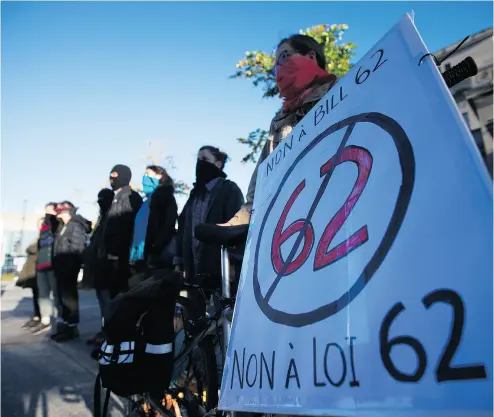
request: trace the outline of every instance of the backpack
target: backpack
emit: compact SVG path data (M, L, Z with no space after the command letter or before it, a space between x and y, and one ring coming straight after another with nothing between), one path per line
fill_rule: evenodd
M122 398L137 394L148 393L159 398L163 396L170 383L173 368L174 356L173 351L174 331L173 320L175 312L175 305L182 282L182 275L174 271L163 270L153 272L153 276L145 280L126 293L121 293L110 302L102 324L107 338L100 348L99 359L99 373L96 379L94 391L94 417L100 417L101 387L106 388L106 393L102 417L106 416L111 391Z

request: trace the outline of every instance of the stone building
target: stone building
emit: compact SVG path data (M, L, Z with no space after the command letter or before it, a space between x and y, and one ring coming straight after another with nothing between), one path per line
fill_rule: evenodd
M462 114L485 161L491 176L493 175L493 48L493 28L488 28L471 36L454 55L446 59L441 65L440 69L442 73L470 55L475 61L478 68L478 74L466 80L451 88L451 92ZM434 53L439 60L454 49L460 43L458 42Z

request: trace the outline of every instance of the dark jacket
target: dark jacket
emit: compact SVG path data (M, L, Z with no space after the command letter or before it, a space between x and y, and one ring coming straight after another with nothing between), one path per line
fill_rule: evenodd
M40 234L37 246L38 252L36 269L40 271L52 269L53 253L53 246L54 244L56 231L60 224L54 215L47 214L45 217L40 230Z
M61 256L70 255L76 256L82 259L82 255L86 247L87 237L91 230L91 222L79 215L75 214L67 224L64 224L59 227L57 231L54 246L54 257L56 258Z
M38 242L34 242L26 249L27 257L26 261L23 266L16 283L17 286L25 288L29 287L33 288L36 284L36 263L38 248Z
M115 194L111 207L101 222L102 231L101 242L98 246L98 258L101 260L106 260L108 255L118 256L121 264L128 263L133 234L134 222L136 215L142 204L142 200L141 196L130 188L130 186L125 186L119 192Z
M105 217L101 215L98 219L90 237L90 242L88 246L85 250L83 254L83 262L84 266L83 277L80 287L86 289L91 289L95 288L95 282L94 270L99 264L97 249L100 242L101 244L102 236L102 230L101 221Z
M177 220L178 212L177 204L174 195L174 189L172 185L162 185L155 190L150 197L149 206L150 209L146 234L144 250L144 259L154 265L159 264L159 260L165 248L171 241L175 234L175 225Z
M192 282L195 274L203 273L208 274L220 280L221 274L221 246L200 244L199 247L199 255L198 270L194 270L194 265L191 247L192 247L192 214L194 202L197 191L193 189L188 200L185 205L183 210L179 217L179 225L176 240L176 253L175 264L180 266L184 269L187 281ZM234 182L221 178L212 190L208 203L206 213L205 223L214 224L227 222L234 216L244 202L244 198L242 192Z

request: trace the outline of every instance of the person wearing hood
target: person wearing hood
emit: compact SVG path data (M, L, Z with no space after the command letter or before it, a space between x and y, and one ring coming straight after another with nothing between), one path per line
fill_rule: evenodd
M196 168L196 181L188 199L179 217L179 225L176 240L176 254L173 261L176 270L185 272L185 278L189 283L194 280L195 275L202 273L209 274L213 277L221 277L221 263L220 246L205 245L197 240L194 235L195 226L201 223L215 224L227 222L240 208L244 202L243 194L237 184L227 179L224 169L227 158L227 154L212 146L203 146L198 153Z
M56 217L56 211L57 203L50 202L45 205L45 213L39 229L39 237L37 243L36 274L36 283L38 290L38 300L40 315L40 320L36 325L30 327L30 331L34 334L41 334L51 329L51 317L58 319L58 295L53 263L54 251L54 245L56 233L59 226L59 222Z
M39 293L36 278L36 269L38 246L38 238L34 242L29 245L26 249L27 258L16 282L16 286L23 288L31 288L33 297L33 305L34 309L32 318L21 327L30 330L39 326L41 317L41 313L39 303ZM38 226L38 230L39 230L44 219L40 218Z
M99 286L98 271L98 259L97 255L98 247L102 239L102 232L103 228L101 224L111 205L115 194L113 190L105 188L98 191L97 202L100 209L98 218L95 226L90 236L90 242L84 254L84 263L83 278L81 284L82 288L89 289L95 289L100 310L101 317L103 318L106 306L110 298L108 290ZM87 340L87 344L94 344L99 346L104 340L104 335L102 330Z
M82 256L86 246L88 235L91 231L92 223L81 216L77 214L77 210L71 202L66 201L59 204L57 208L57 218L60 222L60 226L57 231L54 244L54 252L53 263L55 276L57 285L59 309L59 318L56 331L51 337L55 341L60 342L74 338L78 336L79 310L77 281L82 264Z
M166 250L172 243L175 233L175 226L177 219L177 204L175 199L173 182L164 168L156 165L151 165L146 168L142 181L142 190L146 197L136 217L131 251L130 262L134 270L138 273L150 269L172 267L172 257L166 257Z
M101 241L98 247L99 270L97 279L99 288L108 290L111 300L121 292L127 290L130 273L129 261L135 218L142 204L142 197L129 186L132 176L130 168L124 165L119 164L114 166L110 172L110 181L111 187L115 194L109 209L101 222L102 232Z
M323 46L310 36L299 34L295 34L280 41L276 51L274 69L279 94L283 101L282 108L271 121L268 137L250 181L246 197L246 203L228 222L217 225L223 227L244 225L249 223L253 204L259 166L290 133L293 129L302 119L335 84L337 80L336 76L327 72L326 67L326 60Z
M99 211L99 215L90 235L90 242L84 253L84 272L81 284L81 288L88 289L95 289L93 265L97 262L97 245L101 239L102 231L101 222L108 211L111 205L115 193L110 189L106 188L99 190L97 198L97 203L100 209Z

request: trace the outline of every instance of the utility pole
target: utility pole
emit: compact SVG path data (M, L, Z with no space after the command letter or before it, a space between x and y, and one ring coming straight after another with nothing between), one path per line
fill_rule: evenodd
M26 198L23 202L23 208L21 224L21 228L17 239L13 246L13 254L16 255L20 255L21 253L23 237L24 233L26 211L27 201Z

